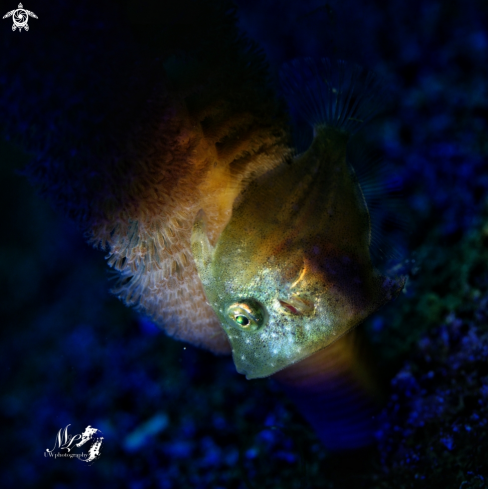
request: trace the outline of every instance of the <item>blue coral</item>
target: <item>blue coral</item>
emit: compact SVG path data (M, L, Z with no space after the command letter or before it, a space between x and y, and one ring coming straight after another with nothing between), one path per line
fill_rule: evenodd
M483 296L476 299L469 318L465 313L462 319L451 313L445 323L432 329L419 341L416 351L392 381L392 393L387 407L382 415L382 429L378 432L384 475L383 487L389 487L393 484L403 487L426 487L414 482L412 473L428 487L484 487L488 472L486 457L488 446L487 366L488 362L488 330L486 326L486 308L488 301L488 292L485 288Z

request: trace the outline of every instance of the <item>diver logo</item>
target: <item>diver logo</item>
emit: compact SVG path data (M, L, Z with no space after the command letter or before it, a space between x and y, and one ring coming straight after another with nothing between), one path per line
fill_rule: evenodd
M12 30L14 31L18 29L20 33L23 27L27 31L29 30L28 21L28 17L38 18L33 12L24 9L22 4L19 2L18 8L9 12L3 16L3 19L12 16L13 20Z
M53 449L47 449L43 456L53 458L77 458L82 461L91 463L100 458L101 452L101 447L104 439L100 430L93 428L89 425L81 435L79 434L72 436L68 434L68 427L71 425L67 425L64 429L60 429L55 439L55 443ZM73 449L78 448L84 445L89 442L88 448L88 453L70 453Z

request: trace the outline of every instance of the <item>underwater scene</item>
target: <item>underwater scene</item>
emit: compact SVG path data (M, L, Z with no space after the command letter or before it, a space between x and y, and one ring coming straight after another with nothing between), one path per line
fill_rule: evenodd
M226 0L42 2L27 0L24 5L2 0L0 31L0 194L2 200L1 391L1 488L258 489L403 489L412 488L479 489L488 487L488 9L487 1L379 0Z

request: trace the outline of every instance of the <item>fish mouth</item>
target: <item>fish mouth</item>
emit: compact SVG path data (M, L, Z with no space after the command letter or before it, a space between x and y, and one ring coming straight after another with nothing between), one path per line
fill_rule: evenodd
M296 295L292 295L285 300L279 298L278 301L285 312L298 316L309 315L313 314L315 307L314 303L310 300Z

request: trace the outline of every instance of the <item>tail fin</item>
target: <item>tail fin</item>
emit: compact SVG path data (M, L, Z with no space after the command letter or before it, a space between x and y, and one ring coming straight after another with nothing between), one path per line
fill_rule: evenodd
M280 75L282 87L286 96L299 113L313 126L326 125L340 128L349 133L353 133L365 122L371 119L382 108L385 91L381 84L373 73L354 64L349 64L344 61L331 62L328 58L324 58L317 62L308 57L302 60L298 59L284 65Z
M332 451L352 450L371 445L375 443L376 416L379 412L384 394L371 358L361 341L361 330L356 329L343 336L326 348L287 368L278 373L274 377L297 407L306 420L310 423L325 446Z

